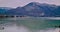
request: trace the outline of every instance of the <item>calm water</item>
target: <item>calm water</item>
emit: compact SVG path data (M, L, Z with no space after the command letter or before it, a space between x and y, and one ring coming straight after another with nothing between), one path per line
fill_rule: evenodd
M52 20L44 18L36 17L23 17L19 18L20 17L16 18L1 18L0 21L0 32L59 32L60 28L54 26L59 26L60 24L60 20Z

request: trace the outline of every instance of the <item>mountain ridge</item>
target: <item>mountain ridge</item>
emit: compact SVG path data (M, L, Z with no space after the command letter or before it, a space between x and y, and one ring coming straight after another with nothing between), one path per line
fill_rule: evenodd
M24 16L24 15L28 16L39 17L60 17L60 12L59 14L60 10L60 6L52 5L44 3L43 4L36 2L32 2L28 4L23 7L19 7L12 9L11 9L7 11L6 10L6 15L20 15Z

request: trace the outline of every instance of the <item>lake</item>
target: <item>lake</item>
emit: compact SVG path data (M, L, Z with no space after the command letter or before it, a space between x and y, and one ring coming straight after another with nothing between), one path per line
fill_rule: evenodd
M47 18L45 17L46 18L42 17L16 17L14 18L0 18L0 32L59 32L60 28L58 27L60 24L60 20L52 19Z

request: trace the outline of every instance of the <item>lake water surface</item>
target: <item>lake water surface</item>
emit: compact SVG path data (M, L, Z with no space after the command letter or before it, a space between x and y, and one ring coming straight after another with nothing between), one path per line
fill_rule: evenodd
M17 18L1 18L0 21L0 32L59 32L60 28L59 28L55 26L59 26L60 24L60 20L53 20L44 18L36 17L17 17L19 18L15 17Z

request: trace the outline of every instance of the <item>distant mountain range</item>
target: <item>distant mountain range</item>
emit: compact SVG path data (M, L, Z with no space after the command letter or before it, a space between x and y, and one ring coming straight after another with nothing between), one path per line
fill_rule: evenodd
M28 4L23 7L11 8L5 7L7 8L1 7L0 8L0 14L3 15L18 15L27 16L40 17L60 17L60 6L53 5L44 3L43 4L36 2L32 2Z

